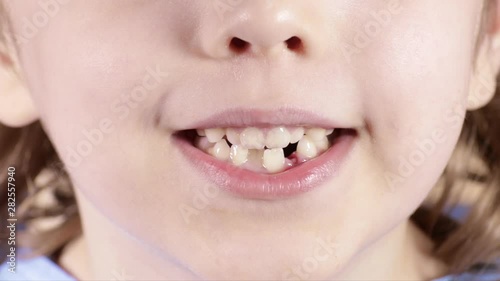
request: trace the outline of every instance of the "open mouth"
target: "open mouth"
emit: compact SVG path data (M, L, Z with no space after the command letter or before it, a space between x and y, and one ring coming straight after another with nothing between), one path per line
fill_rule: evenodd
M320 156L328 150L341 135L355 133L348 129L328 129L317 127L303 127L277 126L279 127L265 128L250 127L244 128L213 128L182 131L181 135L195 147L219 160L240 168L257 173L268 174L274 174L286 171Z
M216 127L201 129L193 129L180 131L174 135L175 142L190 162L196 167L212 182L221 188L246 198L267 200L288 197L308 191L324 182L331 177L339 172L341 165L351 149L357 136L357 130L348 128L331 128L315 126L284 125L280 126L248 126Z

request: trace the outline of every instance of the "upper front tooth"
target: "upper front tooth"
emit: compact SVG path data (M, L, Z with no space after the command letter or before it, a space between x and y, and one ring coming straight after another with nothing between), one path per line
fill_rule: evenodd
M311 129L307 129L305 133L310 139L317 141L321 140L326 135L326 130L322 128L309 128Z
M230 155L230 148L226 141L227 140L221 140L217 142L214 147L210 149L210 153L216 158L220 160L225 160L229 159Z
M269 148L283 148L289 145L290 141L290 134L286 128L282 127L276 127L278 128L274 128L267 133L266 141L265 142L265 146Z
M265 140L264 133L260 130L258 128L250 127L251 128L246 128L240 135L240 139L241 143L245 148L250 149L263 149L265 145Z
M299 142L297 146L297 157L308 159L316 157L318 154L318 150L313 140L311 140L309 136L304 136Z
M290 143L297 143L304 135L304 131L305 131L303 127L299 127L291 130L290 141Z
M240 140L240 135L238 131L236 129L232 128L228 128L227 130L226 128L226 136L229 142L234 145L237 145L241 143Z
M267 169L268 172L273 173L279 172L283 170L285 166L285 160L284 153L283 149L279 148L275 148L273 149L267 149L264 151L263 160L263 167Z
M200 129L195 130L197 131L198 136L206 136L205 131L206 130Z
M206 136L210 142L215 143L219 141L223 138L225 134L225 130L221 128L213 128L211 129L206 129L205 132Z

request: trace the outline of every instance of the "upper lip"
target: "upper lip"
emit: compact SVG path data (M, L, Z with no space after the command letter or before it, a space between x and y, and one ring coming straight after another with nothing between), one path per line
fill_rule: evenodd
M285 126L296 126L319 127L330 129L341 128L349 128L346 124L342 124L329 118L312 112L296 108L286 107L281 107L274 110L266 110L254 108L233 108L216 113L203 120L193 122L185 129L199 129L214 128L237 127L262 127Z

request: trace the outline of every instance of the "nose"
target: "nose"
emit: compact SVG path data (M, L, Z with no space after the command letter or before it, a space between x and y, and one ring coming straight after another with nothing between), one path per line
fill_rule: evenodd
M253 0L251 1L244 1L221 14L216 13L208 18L199 31L200 45L203 53L208 56L218 58L246 55L258 55L270 57L282 55L286 53L299 56L307 56L318 55L324 48L323 40L325 36L321 36L324 29L317 10L311 9L294 4L277 4L285 1L269 1Z

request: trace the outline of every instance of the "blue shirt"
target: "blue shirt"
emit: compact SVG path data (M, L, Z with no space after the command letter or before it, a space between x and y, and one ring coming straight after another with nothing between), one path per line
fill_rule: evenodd
M67 273L50 259L44 256L41 256L36 258L25 260L16 260L16 268L15 273L9 272L9 267L7 263L2 264L0 267L0 280L25 281L69 281L75 281L76 279Z

